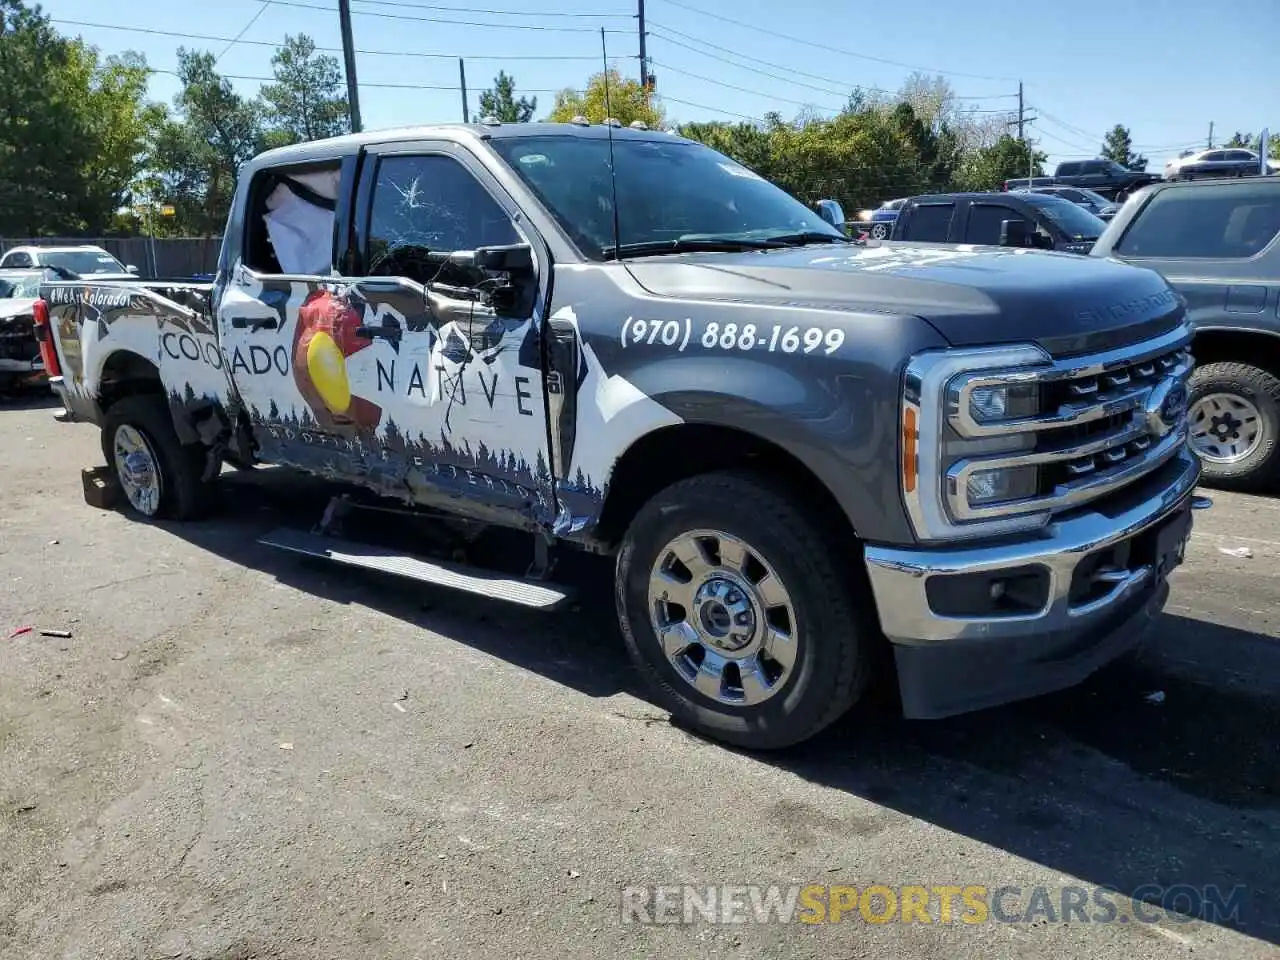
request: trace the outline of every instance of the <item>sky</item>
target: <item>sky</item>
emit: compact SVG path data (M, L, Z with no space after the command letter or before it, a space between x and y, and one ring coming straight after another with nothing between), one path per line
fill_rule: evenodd
M1119 122L1129 127L1136 150L1149 158L1153 172L1184 149L1206 147L1212 122L1215 145L1237 131L1280 130L1280 0L1164 0L1160 4L1078 1L1068 4L1002 0L917 0L911 3L856 3L833 0L646 0L647 56L670 121L752 119L774 110L789 118L804 109L832 114L855 86L894 91L913 70L944 75L969 109L1016 112L1021 80L1030 132L1053 163L1097 155L1104 133ZM602 66L601 26L610 64L628 76L639 76L636 0L351 0L363 128L462 120L458 57L463 57L473 120L480 94L501 68L516 79L517 93L538 97L537 119L550 110L556 89L582 86ZM211 50L236 87L251 95L270 74L272 49L288 34L304 33L342 58L337 0L132 0L108 5L104 0L43 0L42 7L64 34L79 35L105 53L141 51L156 72L150 86L151 98L171 102L178 85L173 75L179 46Z

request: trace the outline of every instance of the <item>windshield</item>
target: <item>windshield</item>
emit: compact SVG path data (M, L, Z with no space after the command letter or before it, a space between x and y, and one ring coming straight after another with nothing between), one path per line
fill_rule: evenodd
M42 280L42 274L37 272L18 274L11 274L0 277L0 299L15 299L37 298Z
M1082 207L1058 196L1041 194L1030 194L1024 199L1038 207L1072 240L1096 240L1105 228L1103 221Z
M40 263L62 267L82 276L107 273L112 274L123 274L127 272L123 264L105 252L87 251L40 251L38 255Z
M809 242L845 239L845 235L797 200L753 172L708 147L688 142L618 138L613 141L616 186L618 243L623 246L699 240L761 241L804 234ZM587 258L598 261L610 258L615 244L614 191L609 168L609 140L572 136L539 136L491 140L491 145L538 197Z

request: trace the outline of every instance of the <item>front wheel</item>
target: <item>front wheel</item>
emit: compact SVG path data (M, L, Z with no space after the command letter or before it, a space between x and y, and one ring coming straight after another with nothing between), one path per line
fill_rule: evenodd
M717 472L678 482L655 496L632 521L618 555L615 588L619 620L630 657L662 703L677 720L716 739L752 749L782 748L805 740L835 720L861 697L869 678L873 645L878 639L869 586L856 563L856 541L837 542L789 497L752 475Z
M102 427L102 447L112 477L132 510L145 518L194 519L206 513L212 504L212 486L202 480L207 452L201 444L183 445L179 440L166 404L162 398L151 395L132 395L119 400L107 410Z
M1190 444L1201 460L1206 484L1238 490L1263 490L1280 480L1280 379L1266 370L1246 363L1216 362L1197 367L1190 378L1189 402Z

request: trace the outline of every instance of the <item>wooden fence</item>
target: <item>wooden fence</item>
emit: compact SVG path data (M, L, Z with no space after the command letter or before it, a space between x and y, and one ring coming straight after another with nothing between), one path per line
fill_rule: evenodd
M155 239L143 237L115 238L54 238L44 237L39 239L0 238L0 256L6 250L18 246L61 246L92 245L102 247L126 265L136 265L141 277L149 279L185 279L198 275L215 273L222 238L173 238Z

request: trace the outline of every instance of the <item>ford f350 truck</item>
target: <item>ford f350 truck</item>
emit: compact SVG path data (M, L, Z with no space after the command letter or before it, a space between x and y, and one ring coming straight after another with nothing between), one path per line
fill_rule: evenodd
M1185 378L1192 362L1183 304L1158 273L1117 263L1039 250L860 244L754 172L705 146L664 133L602 125L487 123L364 133L264 152L242 170L213 285L161 292L133 283L45 284L39 320L53 385L71 419L100 425L108 476L139 515L183 519L203 513L223 463L286 465L338 481L386 509L527 531L532 561L527 576L510 577L346 538L329 523L348 500L336 499L313 531L272 531L264 543L540 608L566 597L553 560L572 547L613 557L618 616L629 654L657 698L681 721L729 743L771 749L807 739L862 698L881 659L895 676L907 716L942 717L1070 685L1133 645L1167 597L1169 572L1182 558L1200 466L1187 445Z

